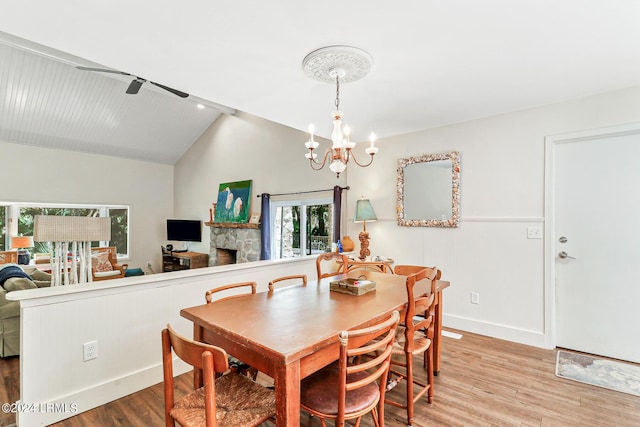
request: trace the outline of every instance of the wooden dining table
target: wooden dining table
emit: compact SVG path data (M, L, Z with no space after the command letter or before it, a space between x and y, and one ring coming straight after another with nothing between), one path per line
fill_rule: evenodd
M376 282L376 290L359 296L330 291L330 281L342 277L326 278L319 282L311 281L306 285L296 285L268 292L253 294L183 309L179 313L194 324L194 339L222 347L230 354L273 378L276 392L276 426L300 426L300 380L336 360L339 355L339 331L368 326L390 314L395 310L401 311L406 303L405 276L368 272L369 278ZM417 282L415 295L430 293L430 282ZM202 383L201 372L195 370L194 383L198 388Z

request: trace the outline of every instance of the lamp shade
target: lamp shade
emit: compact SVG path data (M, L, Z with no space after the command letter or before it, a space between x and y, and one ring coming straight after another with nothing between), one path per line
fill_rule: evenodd
M354 218L354 222L373 221L377 221L377 218L370 202L368 199L361 199L357 201L356 205Z
M38 242L61 242L84 241L109 241L111 238L111 219L106 217L55 216L45 215L36 215L34 225L34 240Z
M14 236L12 237L11 238L11 248L16 249L26 248L30 248L34 246L34 240L32 236Z

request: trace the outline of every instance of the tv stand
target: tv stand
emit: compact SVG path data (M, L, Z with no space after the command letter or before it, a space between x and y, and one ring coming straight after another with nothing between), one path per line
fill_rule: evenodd
M204 253L191 252L187 251L172 251L171 255L173 259L172 265L180 265L180 269L192 269L208 267L209 255ZM163 272L174 271L174 270L163 268Z

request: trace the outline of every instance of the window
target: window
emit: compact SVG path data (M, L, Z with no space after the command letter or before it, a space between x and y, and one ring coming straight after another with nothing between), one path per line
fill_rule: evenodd
M92 246L115 246L119 257L128 257L128 224L129 208L125 206L98 206L76 205L49 205L28 203L10 204L0 204L0 228L2 232L0 239L0 248L8 249L10 241L9 236L15 234L33 236L34 218L37 215L80 216L111 217L111 241L97 242L92 242ZM48 248L45 242L34 242L35 246L29 250L33 253L41 253L48 252Z
M0 251L4 251L7 247L8 242L6 237L8 234L7 223L6 218L7 220L6 213L7 209L5 205L0 205Z
M333 215L333 204L331 199L322 199L318 200L304 200L272 202L271 206L272 230L272 259L290 258L330 251L332 242L334 241L332 221Z

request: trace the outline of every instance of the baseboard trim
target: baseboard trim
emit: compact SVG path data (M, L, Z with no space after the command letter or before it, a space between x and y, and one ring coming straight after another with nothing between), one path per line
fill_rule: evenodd
M549 348L545 341L545 336L543 332L522 329L496 324L455 316L443 315L443 326L446 328L451 328L491 337L533 346L543 348Z
M98 384L90 388L84 389L68 395L57 398L49 402L37 402L35 411L21 412L16 414L17 426L46 426L74 416L154 385L163 381L162 365L158 364L136 372ZM174 359L174 375L180 375L193 369L179 359ZM35 404L36 402L20 402L24 404Z

